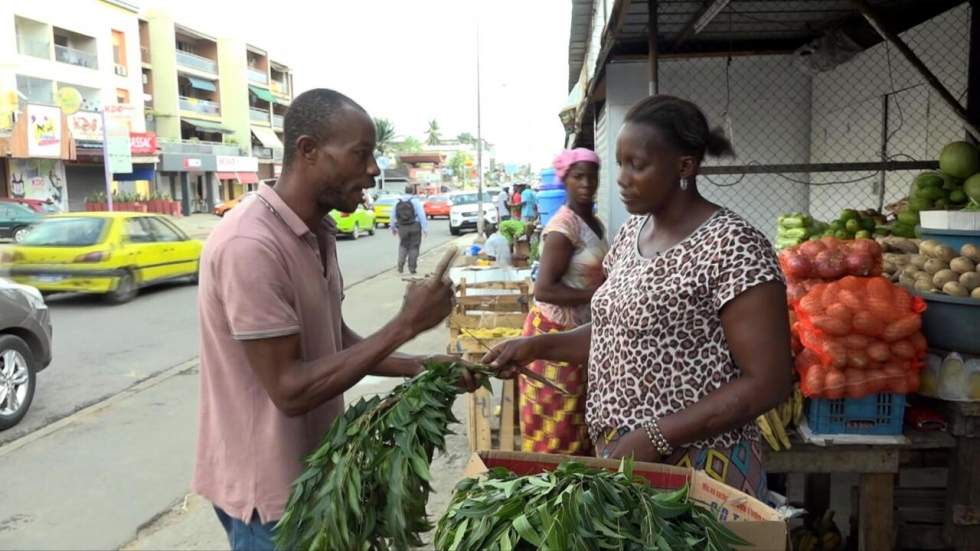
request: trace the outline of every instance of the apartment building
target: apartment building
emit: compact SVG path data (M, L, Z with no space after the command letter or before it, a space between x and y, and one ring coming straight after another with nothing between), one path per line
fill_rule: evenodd
M106 190L102 161L101 110L105 105L129 105L134 161L133 173L113 175L115 189L146 194L159 191L182 201L184 213L208 212L219 202L239 196L262 180L276 179L281 171L283 118L292 96L292 75L287 65L271 59L265 50L236 37L219 37L179 23L165 9L140 12L129 2L90 0L68 4L49 2L0 3L0 27L11 40L0 39L0 58L9 53L15 63L0 66L0 98L12 90L17 98L14 118L19 126L7 133L21 133L25 142L27 110L44 111L70 131L64 136L65 146L59 156L40 159L23 147L16 151L3 145L4 126L0 123L0 157L8 157L1 196L25 194L31 198L57 198L64 209L83 209L85 196ZM78 97L77 113L63 114L64 97ZM34 183L23 184L25 175Z

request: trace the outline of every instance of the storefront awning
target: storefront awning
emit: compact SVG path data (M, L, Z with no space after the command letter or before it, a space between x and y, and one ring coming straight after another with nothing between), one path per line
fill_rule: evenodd
M219 180L236 180L243 184L253 184L258 183L258 178L256 173L252 172L219 172L216 173Z
M113 173L113 180L118 181L127 181L150 180L154 180L155 167L151 164L133 164L131 173Z
M249 85L250 91L258 98L264 101L271 103L275 102L274 96L267 90L253 85Z
M266 147L275 149L279 149L283 148L283 145L276 134L272 129L261 127L251 127L252 134Z
M234 133L234 131L226 128L220 124L214 122L191 119L182 116L182 122L189 124L199 130L205 132L228 134Z
M210 81L203 79L192 77L186 76L187 79L192 87L199 90L213 92L218 91L214 83Z

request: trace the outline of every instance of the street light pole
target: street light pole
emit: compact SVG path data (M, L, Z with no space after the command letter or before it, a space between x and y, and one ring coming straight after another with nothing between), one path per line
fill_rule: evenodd
M480 30L479 15L477 15L476 48L476 77L477 82L476 87L477 111L477 161L478 169L477 173L478 185L478 219L477 223L479 236L478 239L482 239L485 234L484 230L485 226L484 213L483 182L482 147L483 146L481 120L481 87L480 54Z

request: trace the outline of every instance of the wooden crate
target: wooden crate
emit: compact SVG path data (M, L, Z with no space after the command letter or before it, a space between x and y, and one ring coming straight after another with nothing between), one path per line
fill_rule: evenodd
M508 338L477 339L467 335L467 330L503 327L521 330L532 302L530 281L514 282L488 282L469 284L464 280L457 287L457 303L454 311L447 322L450 332L449 353L461 356L464 360L478 363L489 349ZM502 381L501 395L497 401L491 392L483 388L467 395L467 432L471 451L490 450L519 450L520 446L518 403L515 380Z

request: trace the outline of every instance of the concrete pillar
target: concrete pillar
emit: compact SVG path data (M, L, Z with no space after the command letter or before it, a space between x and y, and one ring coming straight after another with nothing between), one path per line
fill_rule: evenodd
M190 184L187 172L180 172L181 204L182 214L185 216L189 216L192 212L192 199L193 195L190 188Z

